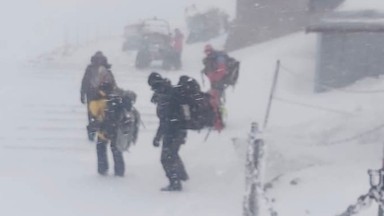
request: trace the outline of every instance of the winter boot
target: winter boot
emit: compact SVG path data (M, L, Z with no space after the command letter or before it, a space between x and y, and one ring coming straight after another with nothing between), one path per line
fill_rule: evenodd
M171 183L167 186L163 188L161 188L161 191L167 192L178 191L182 191L182 186L180 180L173 180L175 181L171 181Z
M179 176L181 181L188 181L189 180L189 176L186 172L185 170L181 172L180 171Z
M108 174L108 170L101 170L99 169L98 171L99 175L103 176L107 176Z
M114 162L114 172L115 176L122 177L124 177L125 169L125 165L123 157L123 153L117 149L116 145L114 142L111 144L111 148Z
M124 177L124 173L115 173L114 175L117 177Z

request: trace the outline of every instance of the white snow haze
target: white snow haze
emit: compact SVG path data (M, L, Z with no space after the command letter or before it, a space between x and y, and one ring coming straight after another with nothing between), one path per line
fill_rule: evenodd
M9 60L31 57L43 51L47 51L53 47L63 44L66 42L79 43L108 33L113 35L122 34L122 27L127 23L156 16L157 17L167 19L171 22L180 23L184 24L183 14L185 6L199 1L187 0L163 0L159 1L151 0L142 0L138 1L132 0L15 0L13 1L3 1L0 10L0 23L2 27L2 33L0 36L0 48L2 59L6 58ZM223 0L219 4L234 5L233 0ZM207 1L199 0L206 5Z
M1 0L0 15L0 63L5 66L1 72L0 91L2 102L0 109L0 215L13 216L241 216L245 184L245 157L251 122L263 123L277 60L282 64L276 91L276 98L273 102L268 126L261 135L267 145L264 180L269 186L264 194L270 198L270 205L282 216L329 216L341 213L360 196L368 192L370 186L367 170L380 168L383 146L384 76L366 78L342 89L319 93L313 93L318 36L300 31L228 53L241 62L240 76L236 88L228 88L226 92L226 126L223 131L189 131L186 143L181 146L180 153L190 177L183 185L183 191L166 193L159 190L168 183L160 161L161 148L155 148L152 144L158 124L155 105L151 101L152 92L147 83L148 76L154 69L175 83L181 75L188 75L199 81L204 91L209 89L207 78L203 87L201 75L204 43L184 44L182 69L166 71L158 68L140 70L135 68L136 51L122 52L124 26L142 19L157 17L168 20L172 28L179 28L187 35L184 9L191 4L204 8L212 6L222 8L234 19L237 0ZM80 84L91 56L99 49L106 55L119 87L137 92L136 108L141 112L142 122L137 143L124 153L126 169L124 178L113 177L113 162L108 149L110 171L106 177L97 174L96 143L88 140L86 132L87 118L86 106L80 103ZM358 2L380 3L384 0L358 0L341 6L340 10L372 8ZM223 48L228 35L224 33L208 42L218 49ZM377 205L374 204L357 215L373 215L377 214ZM352 94L357 91L374 92L367 94ZM262 215L271 215L263 210Z

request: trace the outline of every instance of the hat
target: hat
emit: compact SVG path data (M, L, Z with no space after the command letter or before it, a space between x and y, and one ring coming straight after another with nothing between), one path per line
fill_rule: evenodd
M91 63L94 64L98 65L102 65L109 69L111 66L108 62L108 60L106 56L104 56L104 55L101 51L97 51L91 58Z

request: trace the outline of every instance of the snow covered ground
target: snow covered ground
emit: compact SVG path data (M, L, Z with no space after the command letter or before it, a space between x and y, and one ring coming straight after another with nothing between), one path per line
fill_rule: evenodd
M211 133L207 143L203 141L206 133L189 133L188 142L180 150L191 178L182 193L163 193L158 190L167 183L159 161L160 150L151 145L157 122L154 105L149 102L151 93L146 81L151 70L137 71L133 66L134 53L121 53L122 38L114 37L96 43L76 47L66 56L58 58L54 56L50 62L6 68L8 80L1 80L0 93L4 102L1 107L2 133L0 137L0 201L3 205L0 211L2 215L45 215L102 216L106 215L165 216L226 216L241 215L244 189L244 156L245 142L235 148L231 138L245 140L252 121L263 122L276 61L280 59L282 64L276 95L280 100L273 101L269 125L263 132L268 148L266 180L272 184L267 195L274 200L273 205L280 215L313 216L335 215L341 212L359 196L367 192L369 187L367 169L379 168L381 164L383 131L377 130L362 136L356 136L383 124L382 116L384 93L371 93L357 94L352 92L360 91L384 90L384 78L368 78L340 91L336 90L320 94L313 94L315 47L316 36L298 33L238 51L230 54L241 60L241 76L237 87L227 92L228 127L221 133ZM95 144L88 141L85 134L85 107L80 104L79 91L81 78L90 57L97 50L102 50L108 57L120 86L138 92L137 108L142 112L145 127L141 131L138 143L125 156L127 171L125 178L101 177L96 174ZM159 71L174 81L183 73L200 80L200 75L203 43L185 47L183 71ZM373 215L377 208L373 207L358 215ZM211 42L217 47L221 47L224 37ZM282 99L287 100L296 104L285 103ZM313 106L327 109L315 109Z

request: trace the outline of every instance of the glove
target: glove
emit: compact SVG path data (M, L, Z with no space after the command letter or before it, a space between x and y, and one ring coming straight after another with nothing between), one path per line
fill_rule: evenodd
M81 94L81 103L84 104L85 104L86 100L85 102L85 95L83 94Z
M159 147L160 145L160 137L158 137L156 136L153 141L153 146L155 147Z
M186 142L187 131L182 131L178 132L180 133L176 138L175 142L176 140L176 142L181 144L185 144Z

